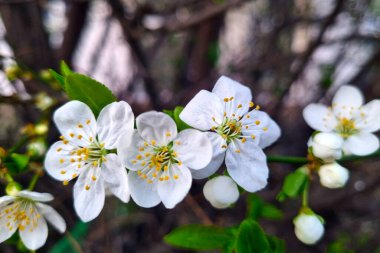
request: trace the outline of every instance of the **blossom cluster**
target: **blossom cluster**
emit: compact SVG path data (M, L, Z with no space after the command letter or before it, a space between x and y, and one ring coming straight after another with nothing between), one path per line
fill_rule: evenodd
M215 174L225 160L229 176L219 177L207 182L204 190L206 198L217 208L225 208L236 201L239 195L237 184L248 192L254 192L266 187L269 172L265 155L262 149L270 145L280 137L280 129L276 123L252 101L250 88L223 76L217 82L212 92L202 90L190 101L179 116L190 128L178 132L176 122L168 115L162 112L151 111L140 114L136 119L129 104L123 101L111 103L104 107L97 118L87 104L76 100L68 102L55 111L53 119L61 135L60 139L51 146L46 155L44 166L49 175L67 185L76 178L73 191L74 207L80 219L87 222L96 218L103 208L106 195L114 195L125 203L132 198L137 205L147 208L155 206L162 202L166 208L173 208L186 197L192 184L192 179L203 179ZM14 196L5 196L0 199L1 221L0 242L8 239L18 229L22 240L29 249L37 249L45 243L47 235L47 229L44 217L61 232L65 231L66 224L54 209L40 202L52 200L51 194L21 191ZM226 185L230 186L224 194L221 190Z
M363 156L368 155L379 149L379 140L373 133L380 129L380 100L374 100L364 105L364 96L358 88L350 85L344 85L338 89L332 100L332 105L328 107L322 104L311 104L304 108L303 114L304 118L308 125L316 131L310 139L308 143L310 154L315 160L316 168L310 168L318 171L321 185L328 188L339 188L344 186L347 182L349 178L349 171L337 162L341 157L350 155ZM294 220L296 236L303 242L307 244L314 244L324 235L323 219L308 208L301 209L301 213Z

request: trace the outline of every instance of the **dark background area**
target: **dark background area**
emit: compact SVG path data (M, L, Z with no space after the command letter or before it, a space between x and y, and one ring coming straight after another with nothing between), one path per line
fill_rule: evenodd
M36 123L42 114L30 102L42 91L57 100L59 106L67 99L62 91L35 78L20 78L10 81L5 76L6 69L16 63L23 69L35 73L50 68L57 69L62 59L75 70L95 78L108 86L118 98L130 103L136 115L147 110L171 109L178 105L185 105L200 89L211 89L220 75L227 75L252 88L254 100L278 122L282 129L282 136L276 144L266 150L267 154L306 156L307 141L312 131L302 119L302 109L310 102L328 103L338 87L344 84L354 84L364 92L367 101L380 97L380 0L323 0L253 0L181 0L177 1L121 0L49 0L0 0L0 146L10 147L18 140L22 127L29 123ZM66 219L70 233L62 236L50 228L48 241L40 252L56 252L58 244L70 244L78 252L187 252L167 246L161 238L177 226L191 223L227 226L237 224L245 217L246 205L243 194L234 209L214 210L202 195L203 180L194 181L190 195L173 210L166 210L162 205L149 209L138 208L131 202L127 206L114 198L108 198L102 214L88 225L79 223L72 205L72 184L65 186L46 175L37 183L36 191L52 193L56 198L52 204ZM321 188L316 177L311 187L310 206L326 220L326 232L322 241L313 247L305 246L297 240L294 234L292 220L298 211L300 204L298 200L279 203L275 199L285 176L297 167L270 163L270 183L259 195L282 209L286 213L282 221L265 221L261 223L267 232L286 240L288 252L325 252L332 243L341 243L354 252L380 252L380 159L364 161L343 164L350 170L350 180L345 188L337 190ZM17 252L16 247L0 244L0 252ZM58 134L52 125L48 139L49 144L57 139ZM21 182L28 182L30 174L19 178ZM42 164L37 162L33 165L42 169Z

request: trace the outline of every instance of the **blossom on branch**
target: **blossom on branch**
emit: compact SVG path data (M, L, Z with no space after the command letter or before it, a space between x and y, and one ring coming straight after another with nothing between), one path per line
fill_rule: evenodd
M53 195L46 193L41 193L24 190L15 194L15 196L6 196L0 197L0 243L10 238L16 231L18 229L21 240L28 249L35 250L43 246L47 240L48 230L46 220L57 230L61 233L65 232L66 228L66 224L63 218L59 215L57 211L48 205L40 202L47 202L53 200Z
M113 151L116 147L118 138L124 132L133 129L134 120L134 116L130 107L126 102L115 102L108 105L102 109L97 120L89 107L84 103L77 101L71 101L59 108L54 114L54 121L58 129L62 133L61 140L53 144L50 148L45 159L44 165L48 173L57 180L63 181L65 185L71 180L79 177L74 186L74 207L79 217L86 222L92 220L98 216L104 205L106 190L108 190L123 202L128 202L130 196L127 177L127 171L122 165L118 157Z
M334 134L338 138L343 140L342 148L345 154L351 154L363 156L373 153L379 148L379 139L372 133L380 130L380 99L374 100L364 105L364 99L360 90L354 86L346 85L339 88L333 99L331 108L321 104L310 104L304 109L303 114L305 120L309 126L318 131Z
M136 119L137 130L129 131L125 133L120 137L117 151L123 163L130 170L128 177L131 192L131 196L136 203L143 207L152 207L158 205L161 201L166 208L173 208L187 195L192 183L192 176L189 169L196 170L201 170L210 163L212 155L212 147L210 141L204 133L194 129L187 129L177 133L177 127L173 119L165 113L152 111L139 115Z
M266 156L262 149L270 145L278 139L280 135L280 128L265 112L259 111L260 107L253 104L251 92L249 88L229 78L221 76L212 91L201 90L187 105L180 115L180 118L189 125L195 128L206 132L213 145L213 157L211 162L205 169L197 171L192 170L193 177L197 179L205 178L215 173L225 160L228 172L234 181L247 191L252 192L258 191L266 186L269 171L267 165ZM253 110L249 111L250 108L254 108Z

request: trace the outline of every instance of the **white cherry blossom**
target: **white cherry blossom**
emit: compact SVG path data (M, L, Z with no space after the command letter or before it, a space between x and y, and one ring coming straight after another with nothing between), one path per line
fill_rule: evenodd
M349 172L348 170L337 163L331 163L329 164L325 164L320 167L318 171L319 176L321 185L322 185L328 188L339 188L344 186L348 180L349 176Z
M380 130L380 100L378 99L365 104L363 96L361 92L357 87L346 85L339 88L333 99L331 108L321 104L310 104L304 109L303 114L305 120L309 126L318 131L332 133L343 140L343 150L345 154L366 155L371 154L379 148L379 139L372 133Z
M217 176L207 181L203 188L203 192L205 197L210 203L214 207L218 209L224 209L228 207L237 201L239 197L239 192L238 188L236 184L230 177L226 176Z
M206 166L210 161L212 156L212 147L210 142L205 134L197 130L191 129L187 129L177 133L177 127L173 119L164 113L153 111L140 114L136 119L137 130L131 131L122 135L119 140L117 151L123 163L130 170L128 177L132 199L139 205L143 207L152 207L162 202L166 208L173 208L187 195L192 183L192 177L189 169L200 170Z
M63 181L64 185L67 185L69 181L78 177L73 192L75 209L79 217L84 221L89 221L97 217L103 208L105 199L105 190L109 191L124 202L128 202L130 197L126 170L122 165L117 155L112 150L116 149L118 137L124 132L133 129L134 120L134 116L130 107L126 102L114 102L103 108L96 120L94 115L89 107L85 104L79 101L70 101L58 109L54 114L54 121L58 129L62 133L61 140L53 144L50 148L46 156L44 164L47 171L53 178Z
M41 193L24 190L19 192L13 196L6 196L0 197L0 243L10 238L16 231L18 229L21 240L28 249L35 250L41 247L45 244L48 234L48 230L46 220L59 232L62 233L66 231L66 224L63 218L59 215L57 211L48 205L40 202L47 202L53 200L53 195L46 193Z
M327 133L321 132L323 133L318 133L312 137L310 145L311 145L313 154L317 157L321 159L326 162L332 162L342 157L342 151L343 139L341 138L337 135L333 133Z
M186 106L180 115L180 118L189 125L195 128L206 132L213 145L213 158L211 162L205 169L197 171L192 170L193 177L197 179L205 178L215 173L225 160L228 172L235 182L249 192L254 192L259 190L266 186L269 171L267 166L266 157L262 149L270 145L280 137L280 128L265 112L259 111L259 106L255 107L252 101L252 96L249 88L229 78L221 76L212 91L201 90ZM249 108L255 108L250 111Z
M320 219L314 214L310 214L300 213L294 220L295 230L295 234L298 239L302 242L309 245L315 244L316 242L320 240L324 233L324 227Z

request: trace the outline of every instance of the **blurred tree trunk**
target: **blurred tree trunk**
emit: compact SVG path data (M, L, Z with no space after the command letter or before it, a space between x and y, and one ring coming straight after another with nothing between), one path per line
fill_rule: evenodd
M0 12L2 20L6 29L6 39L13 51L18 63L35 71L48 68L53 68L57 65L50 47L47 34L43 26L42 11L38 1L26 1L20 2L6 1L8 2L2 1L0 4ZM44 90L38 82L26 82L25 85L28 92L33 93Z

